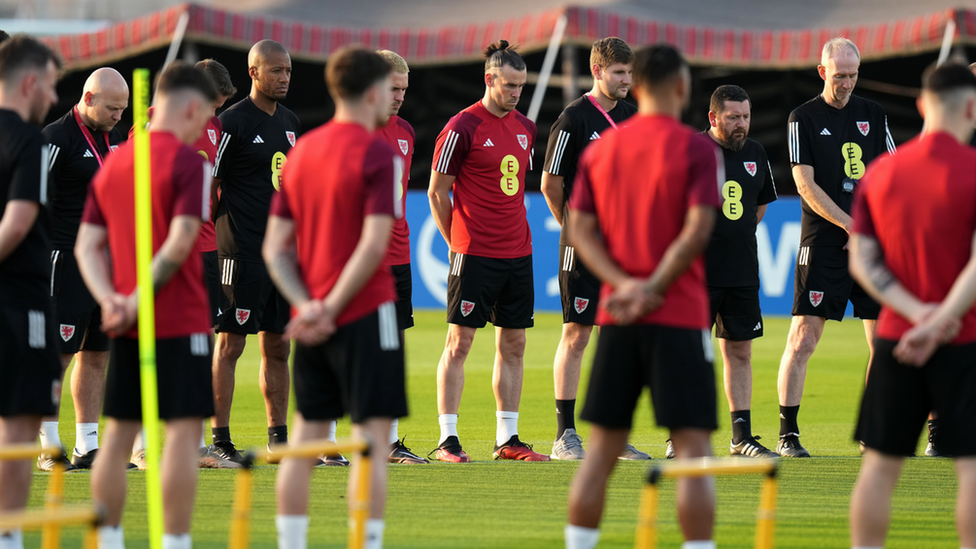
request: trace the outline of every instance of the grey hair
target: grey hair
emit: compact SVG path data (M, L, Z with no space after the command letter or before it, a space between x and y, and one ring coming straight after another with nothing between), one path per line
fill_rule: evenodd
M824 44L820 63L825 66L829 60L833 58L840 52L845 49L854 53L860 62L860 53L855 43L847 38L841 37L836 37L831 39Z

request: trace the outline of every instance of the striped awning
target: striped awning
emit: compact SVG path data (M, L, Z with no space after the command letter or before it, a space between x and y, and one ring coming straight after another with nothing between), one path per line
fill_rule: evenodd
M748 29L674 22L647 14L618 9L618 4L611 2L592 6L569 5L510 18L428 28L406 28L388 27L362 28L289 20L262 14L239 13L196 4L183 4L109 27L100 31L43 38L61 54L68 70L98 66L169 45L182 13L190 15L184 40L246 50L256 41L268 38L281 42L296 59L324 62L332 52L345 45L360 43L370 48L395 50L416 66L453 64L478 60L484 47L501 37L521 45L521 52L544 50L560 17L568 18L564 42L585 45L605 36L619 36L635 47L664 41L679 47L692 64L760 68L797 68L817 65L823 42L834 36L847 36L857 43L865 61L908 55L939 49L948 20L956 20L955 44L976 44L976 11L967 9L943 9L893 21L802 29Z

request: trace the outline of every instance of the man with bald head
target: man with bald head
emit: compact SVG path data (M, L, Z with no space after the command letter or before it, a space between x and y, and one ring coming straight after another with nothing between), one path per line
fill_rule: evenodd
M895 145L887 126L885 110L878 104L854 95L860 60L858 47L849 39L837 37L824 44L819 73L825 84L822 93L794 110L789 117L789 150L793 176L802 203L801 240L796 265L793 317L778 376L781 429L777 452L784 457L810 457L809 452L800 444L797 419L808 362L820 339L827 319L841 321L849 300L853 305L854 316L862 318L870 356L874 330L881 307L851 278L848 269L848 243L852 225L850 213L855 189L868 163L885 153L894 154Z
M107 157L124 138L115 128L129 102L129 89L123 76L113 68L103 67L93 72L86 81L81 99L69 112L43 129L50 153L49 177L55 191L51 219L51 238L52 242L50 291L55 300L61 347L62 368L65 372L74 358L76 363L70 380L76 419L76 434L72 462L65 464L67 468L90 468L98 450L98 427L105 387L105 370L109 356L109 338L101 329L101 310L82 281L73 251L90 182ZM57 416L43 420L40 436L43 446L60 445ZM49 471L56 460L39 457L38 468Z
M280 187L280 178L286 155L295 144L300 128L298 117L278 103L287 96L292 70L290 56L279 43L264 39L252 46L248 58L248 71L252 84L249 95L220 114L222 133L214 166L214 189L220 187L219 201L215 201L218 257L222 289L213 366L213 381L216 413L212 420L213 445L211 451L222 458L240 462L243 458L231 441L229 424L237 361L243 352L248 334L258 334L261 353L259 383L265 400L269 444L286 443L289 384L288 360L290 345L282 336L290 315L290 306L273 285L261 256L271 199Z

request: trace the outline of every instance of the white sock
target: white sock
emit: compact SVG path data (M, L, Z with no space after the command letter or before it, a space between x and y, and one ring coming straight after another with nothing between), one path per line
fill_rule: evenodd
M716 543L712 540L697 540L695 541L685 541L682 545L682 549L716 549Z
M329 429L327 435L327 440L334 443L337 441L336 436L337 426L337 422L338 421L334 420L329 423Z
M518 412L506 411L496 411L496 445L501 446L513 437L518 434Z
M98 545L98 549L124 549L124 539L122 526L101 526L97 528Z
M98 422L94 423L76 423L76 429L75 450L78 455L83 455L98 448Z
M21 529L17 529L6 532L0 533L0 549L23 549L23 537Z
M366 541L365 539L364 549L382 549L383 543L383 537L385 522L383 519L368 519L365 526L366 530Z
M163 534L162 549L192 549L192 543L190 533L186 533L182 534Z
M309 519L308 515L277 515L275 519L276 527L278 535L278 549L306 549L307 545L307 534L309 523Z
M394 444L399 441L398 430L398 419L393 419L391 424L390 437L390 444Z
M458 437L457 427L458 419L458 414L438 414L438 420L440 427L440 435L439 444L441 444L449 437L451 436Z
M566 525L564 530L565 534L565 545L566 549L595 549L600 536L599 529L588 528L574 525Z
M54 446L61 447L61 443L59 438L58 425L57 421L46 421L41 423L41 427L39 433L41 447L49 447Z
M203 423L203 428L201 432L199 447L202 449L207 447L208 445L204 436L204 432L206 434L209 423L209 419L204 419L202 423Z
M142 451L146 450L146 445L145 440L146 438L145 429L142 429L135 438L132 449L132 454L134 455Z

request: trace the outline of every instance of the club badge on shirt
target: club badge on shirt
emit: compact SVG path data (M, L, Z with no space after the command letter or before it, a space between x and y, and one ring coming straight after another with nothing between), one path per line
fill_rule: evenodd
M217 135L215 129L207 129L208 136L213 145L216 145L217 141Z
M863 136L867 136L870 130L870 125L868 121L857 121L856 124L859 131Z
M757 172L757 164L754 162L743 162L744 166L746 170L750 175L751 176L755 176Z
M296 137L294 132L290 131L286 131L285 134L287 139L292 147L294 147L296 142Z
M409 144L407 140L402 139L398 139L398 143L401 151L405 157L408 153L409 147Z
M522 134L518 134L517 137L519 143L523 150L526 150L528 146L528 140L527 135Z

